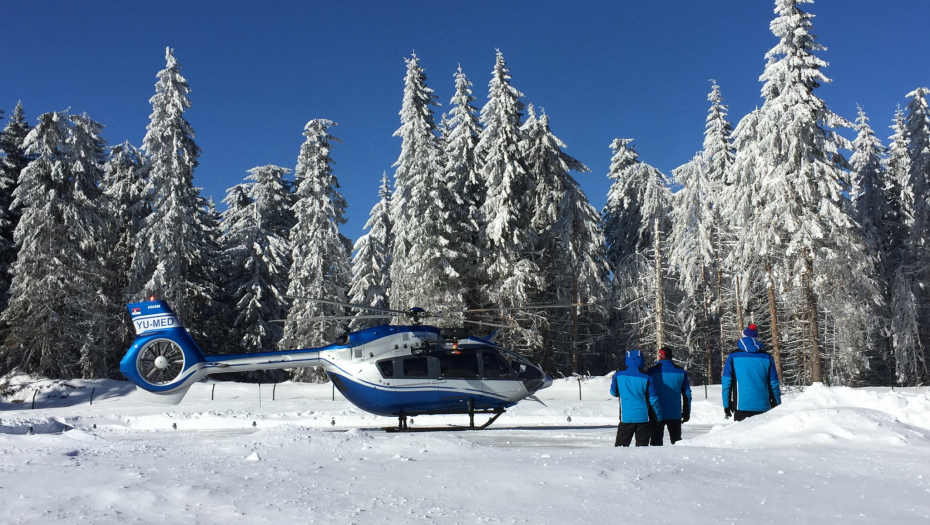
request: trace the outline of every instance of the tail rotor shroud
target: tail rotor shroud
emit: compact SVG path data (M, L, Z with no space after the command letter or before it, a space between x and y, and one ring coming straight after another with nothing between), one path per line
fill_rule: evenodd
M138 353L136 366L140 377L149 384L156 385L164 385L175 381L185 369L185 358L184 353L178 344L168 339L155 339L146 343Z

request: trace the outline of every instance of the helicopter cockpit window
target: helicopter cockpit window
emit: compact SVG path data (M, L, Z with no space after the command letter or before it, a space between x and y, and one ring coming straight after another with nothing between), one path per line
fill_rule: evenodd
M416 358L407 358L403 360L403 371L405 377L427 377L429 374L429 364L426 357L418 357Z
M484 376L489 379L510 379L516 377L511 369L510 365L496 352L486 350L481 353Z
M465 352L448 354L440 357L440 376L447 378L479 378L479 372L478 362L476 352Z
M386 359L378 362L378 366L381 373L382 377L387 378L392 378L394 375L394 359Z

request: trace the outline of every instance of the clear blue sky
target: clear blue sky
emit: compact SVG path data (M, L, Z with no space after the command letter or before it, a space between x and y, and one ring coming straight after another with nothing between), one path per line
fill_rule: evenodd
M641 159L669 173L701 148L711 78L718 80L734 123L762 102L759 81L765 54L777 41L768 28L775 7L772 0L532 1L144 1L3 1L0 9L0 107L8 114L20 99L32 124L42 112L67 109L85 113L104 124L107 142L142 144L157 72L164 67L164 48L172 46L192 89L193 107L186 114L203 152L194 182L220 202L227 188L241 181L250 167L272 163L294 168L306 121L325 117L340 124L332 132L345 143L334 147L335 170L349 204L349 223L343 232L356 239L375 200L381 172L390 173L401 142L391 135L398 127L406 58L415 50L439 99L437 122L453 93L453 75L459 63L474 84L479 108L485 101L496 48L504 53L516 87L526 94L524 101L546 109L554 132L569 146L566 151L588 165L593 172L578 176L592 204L602 208L608 187L609 144L613 138L634 138ZM818 0L803 7L814 14L814 32L828 49L818 55L831 64L824 72L835 81L817 92L835 112L854 120L857 102L866 109L879 136L886 139L896 104L906 104L905 95L918 86L930 86L930 2L918 0Z

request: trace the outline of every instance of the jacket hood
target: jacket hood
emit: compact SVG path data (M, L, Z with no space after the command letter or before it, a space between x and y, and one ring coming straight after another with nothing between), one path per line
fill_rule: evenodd
M739 340L737 345L739 349L743 351L748 352L756 353L762 351L763 347L755 338L751 337L744 337Z
M631 350L626 352L626 356L625 361L626 366L630 368L642 368L644 365L644 361L641 352L638 350Z

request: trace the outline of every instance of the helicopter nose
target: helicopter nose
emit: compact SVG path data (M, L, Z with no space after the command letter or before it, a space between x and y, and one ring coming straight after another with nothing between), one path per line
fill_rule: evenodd
M542 386L538 389L543 389L547 388L551 386L553 382L553 378L548 374L546 374Z

